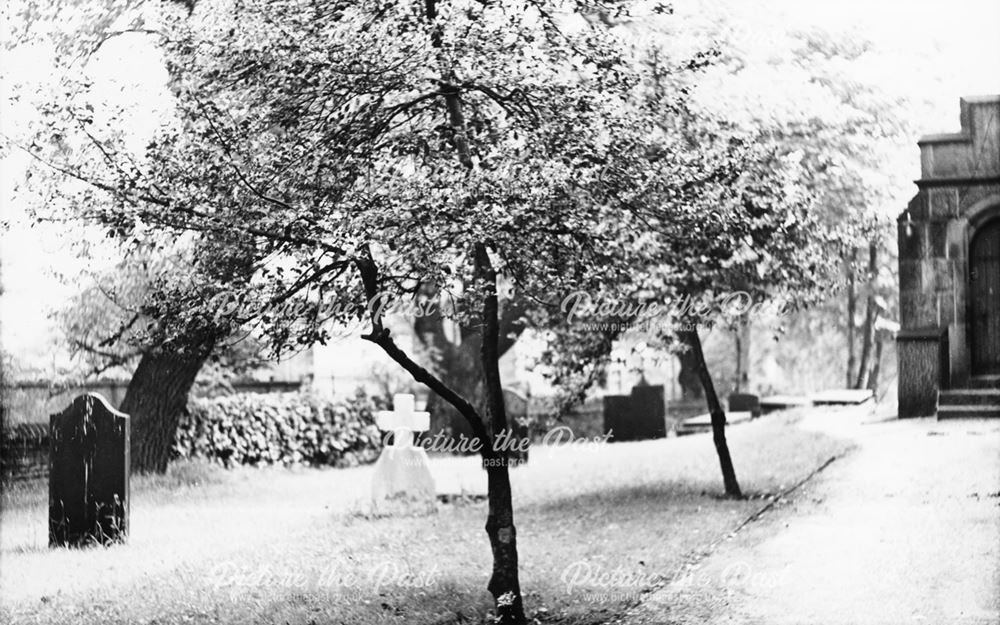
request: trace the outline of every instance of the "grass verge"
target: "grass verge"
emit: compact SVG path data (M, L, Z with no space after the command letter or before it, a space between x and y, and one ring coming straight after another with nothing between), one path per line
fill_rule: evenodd
M0 525L0 595L5 623L151 623L431 624L485 622L492 604L486 587L491 559L484 530L486 504L457 498L433 516L372 519L364 515L371 467L336 470L221 470L214 467L177 465L165 477L137 478L133 484L132 531L128 545L92 550L49 550L45 545L45 501L38 489L6 494ZM729 439L738 476L749 500L722 499L718 462L708 434L646 442L535 448L529 464L512 471L523 589L529 613L540 622L582 625L603 622L627 609L644 589L671 578L691 553L707 547L763 505L768 496L783 490L844 449L842 441L795 427L796 414L775 414L730 430ZM432 460L440 487L444 471L477 481L482 475L475 458Z

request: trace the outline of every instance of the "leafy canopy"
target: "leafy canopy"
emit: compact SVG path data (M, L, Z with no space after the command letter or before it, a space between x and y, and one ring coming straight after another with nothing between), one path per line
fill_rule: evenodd
M164 14L163 40L176 110L141 154L131 153L112 123L98 124L78 100L51 111L35 145L56 145L58 154L48 156L64 172L91 183L88 192L75 197L76 207L137 247L175 246L179 232L197 242L190 269L149 302L152 317L172 319L176 327L257 325L279 347L327 340L328 322L367 316L366 301L375 291L387 299L414 298L422 285L435 284L456 316L478 314L488 277L475 273L477 246L511 286L542 305L558 305L556 294L629 282L666 248L675 211L712 181L717 164L693 157L658 109L640 98L646 74L627 44L593 14L607 8L582 2L503 1L332 3L292 0L279 2L220 1L199 3L192 17L181 11ZM68 151L65 136L79 137Z

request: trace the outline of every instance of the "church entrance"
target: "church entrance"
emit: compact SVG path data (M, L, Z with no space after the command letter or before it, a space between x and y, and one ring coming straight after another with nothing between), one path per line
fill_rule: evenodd
M993 374L1000 373L1000 218L985 223L975 234L971 242L969 258L970 283L969 296L969 317L971 365L973 374Z

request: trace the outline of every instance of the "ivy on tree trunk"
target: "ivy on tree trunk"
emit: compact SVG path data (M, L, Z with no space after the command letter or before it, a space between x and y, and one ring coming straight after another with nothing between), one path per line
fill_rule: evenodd
M751 323L749 315L742 315L734 331L736 358L736 368L734 388L735 392L748 392L749 388L749 373L751 333Z

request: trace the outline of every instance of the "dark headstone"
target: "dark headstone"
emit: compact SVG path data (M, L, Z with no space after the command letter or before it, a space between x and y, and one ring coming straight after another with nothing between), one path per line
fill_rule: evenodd
M664 390L663 386L640 385L633 388L630 396L618 396L610 395L604 397L605 421L605 434L611 433L611 441L636 441L666 437Z
M729 396L728 403L728 409L732 412L748 412L752 413L752 418L756 418L760 416L762 411L760 399L758 395L743 393L734 393Z
M506 449L508 450L508 458L513 461L512 466L528 462L528 447L530 443L529 410L529 404L528 399L515 391L508 389L503 390L508 427L512 432L512 436L507 439Z
M621 395L605 395L603 399L604 419L604 434L610 434L610 440L614 442L626 440L631 440L632 408L631 396Z
M630 394L634 405L636 440L643 440L666 437L664 387L660 385L645 386L635 386Z
M50 417L49 533L49 546L82 546L95 543L104 545L125 541L128 531L129 507L129 417L110 407L101 395L90 393L76 398L66 410Z

